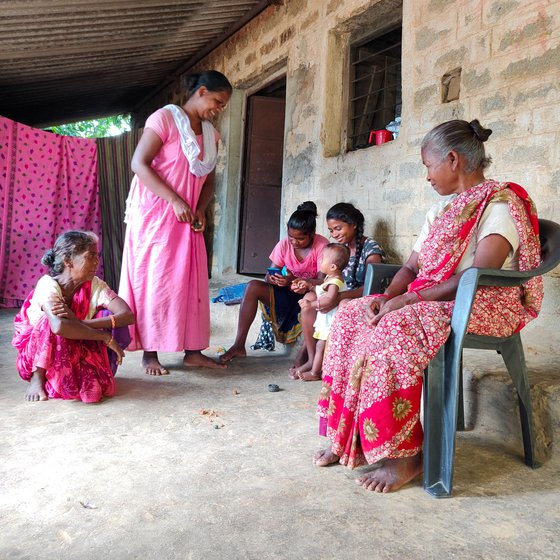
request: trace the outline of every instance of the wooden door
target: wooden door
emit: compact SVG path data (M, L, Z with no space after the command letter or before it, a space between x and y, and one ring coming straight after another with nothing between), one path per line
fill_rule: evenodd
M269 256L278 239L280 228L280 217L285 109L285 98L252 95L248 101L248 112L244 171L242 189L242 217L239 262L239 273L252 274L264 274L269 263Z

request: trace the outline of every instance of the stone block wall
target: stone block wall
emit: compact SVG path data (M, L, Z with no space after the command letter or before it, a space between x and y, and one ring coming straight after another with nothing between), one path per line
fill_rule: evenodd
M543 217L560 221L560 0L333 0L286 0L270 7L202 61L199 68L215 68L225 73L236 87L236 97L220 123L223 139L218 176L213 270L215 274L235 267L235 254L231 255L231 223L235 223L237 208L232 206L232 199L238 202L244 98L280 72L286 75L287 94L283 188L283 215L286 219L300 201L311 199L317 201L321 217L335 201L351 201L361 208L367 219L366 233L381 241L394 261L406 258L422 225L425 211L438 198L426 181L419 148L422 137L435 125L451 118L477 119L495 131L486 145L493 162L487 176L512 180L529 189ZM402 8L403 35L403 104L401 133L396 141L352 152L345 151L347 69L349 42L397 17ZM547 306L538 325L552 328L560 310L560 268L547 279ZM446 73L461 68L459 100L442 103L442 78ZM180 101L181 93L178 87L146 107L145 114L173 99ZM323 222L320 233L327 233Z

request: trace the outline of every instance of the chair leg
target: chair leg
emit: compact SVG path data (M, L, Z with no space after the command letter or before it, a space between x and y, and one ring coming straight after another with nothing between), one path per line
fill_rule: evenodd
M535 469L539 466L535 458L535 442L532 415L532 410L530 390L523 348L519 334L514 340L502 345L501 354L507 369L511 377L518 394L519 407L525 458L525 464Z
M457 431L465 431L465 424L464 401L463 371L463 366L462 351L461 354L458 373L459 373L458 380L458 405L457 428L456 426Z
M435 497L450 497L452 493L452 483L455 447L455 439L458 411L458 384L459 372L457 355L461 348L455 348L451 336L447 343L440 350L434 359L429 363L427 378L425 382L424 413L424 488L426 492Z

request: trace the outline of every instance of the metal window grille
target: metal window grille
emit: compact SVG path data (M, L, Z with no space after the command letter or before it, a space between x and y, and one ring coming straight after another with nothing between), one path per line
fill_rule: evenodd
M350 120L348 150L354 150L366 147L375 143L373 131L383 129L397 117L401 116L402 101L401 62L401 50L402 28L398 27L351 49L350 104Z

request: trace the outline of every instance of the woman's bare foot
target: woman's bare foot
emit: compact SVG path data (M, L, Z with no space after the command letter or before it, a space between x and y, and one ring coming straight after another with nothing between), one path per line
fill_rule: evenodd
M123 350L116 340L112 337L111 336L110 344L106 345L116 354L116 361L117 365L121 365L124 356L124 352Z
M25 400L31 402L48 400L46 392L44 388L45 382L45 371L41 372L35 371L30 379L29 386L26 391L25 396Z
M246 351L244 347L241 347L234 345L228 349L225 353L220 356L219 361L223 363L229 362L233 359L238 357L242 358L247 356Z
M297 373L297 378L304 381L321 381L322 377L321 372L317 373L313 372L312 370L304 371L299 370Z
M186 367L204 367L212 369L223 369L227 368L227 365L219 362L203 354L199 351L185 351L185 356L183 360L183 365Z
M312 362L307 361L299 367L295 367L295 365L289 369L289 377L294 380L297 380L301 378L299 376L301 372L306 371L310 371L312 368Z
M293 364L289 369L289 377L292 379L297 379L297 376L294 376L295 372L301 369L304 365L304 364L308 363L307 358L307 349L304 343L299 350L297 354Z
M340 458L339 456L332 452L331 448L325 448L327 449L322 449L317 452L314 457L313 462L316 466L323 467L339 462Z
M389 459L379 468L373 471L367 473L356 479L356 483L360 485L367 490L381 493L385 493L397 490L423 472L423 467L422 452L412 457L396 459Z
M160 364L157 353L158 352L146 351L143 353L142 364L145 374L155 376L168 375L169 371L164 367Z

